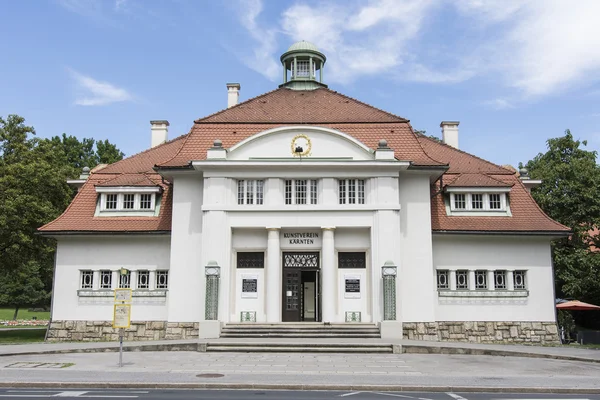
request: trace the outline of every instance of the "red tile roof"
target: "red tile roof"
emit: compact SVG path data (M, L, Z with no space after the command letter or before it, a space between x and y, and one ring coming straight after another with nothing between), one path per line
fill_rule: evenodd
M456 231L556 232L569 230L545 215L537 205L513 171L415 133L407 120L365 104L359 101L324 88L310 91L293 91L286 88L281 88L196 121L189 133L166 143L102 168L94 170L71 204L60 217L39 229L46 233L77 232L144 232L171 231L172 189L153 168L179 168L189 166L190 161L206 159L206 153L216 139L221 139L224 148L228 148L257 133L277 127L300 124L336 129L352 136L372 149L377 148L379 140L385 139L398 160L409 161L415 166L450 167L444 177L444 184L454 186L512 186L509 199L512 216L496 217L460 217L447 215L443 193L436 194L431 199L432 227L435 232ZM150 184L162 186L163 190L159 217L94 217L97 200L95 186L145 186Z
M496 179L495 179L488 175L479 173L475 174L470 173L468 174L445 174L444 179L445 187L509 187L513 185Z

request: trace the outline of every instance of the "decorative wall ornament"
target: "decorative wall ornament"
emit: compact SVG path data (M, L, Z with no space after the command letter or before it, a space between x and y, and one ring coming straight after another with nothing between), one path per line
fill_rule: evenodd
M346 311L345 314L345 322L361 322L361 312L357 311Z
M309 156L311 152L312 146L311 140L308 136L303 134L299 134L294 137L291 142L291 152L294 157L302 157Z
M241 312L240 313L240 322L256 322L256 311L243 311Z

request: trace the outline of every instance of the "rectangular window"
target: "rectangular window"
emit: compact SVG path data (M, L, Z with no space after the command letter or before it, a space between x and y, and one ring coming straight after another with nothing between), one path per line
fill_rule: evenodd
M131 279L131 271L127 271L127 273L125 274L121 274L119 271L119 288L130 288Z
M471 201L472 209L476 210L477 209L483 209L483 194L472 194L471 197Z
M264 194L264 181L262 180L257 180L256 183L256 203L257 205L261 205L263 204Z
M237 252L237 268L264 268L264 252Z
M494 285L495 289L506 289L506 271L494 271Z
M309 204L318 204L318 180L300 179L296 180L285 180L285 204L289 205L292 204L302 205Z
M149 271L145 270L139 270L141 271L137 271L137 282L136 289L149 289Z
M492 193L494 194L489 194L489 208L492 210L499 210L502 208L501 201L501 196L500 194L496 194Z
M310 65L309 61L297 61L297 76L300 77L309 77L310 71Z
M112 271L107 270L103 270L101 271L100 272L100 289L111 289L112 287Z
M307 196L307 180L295 180L295 204L306 204Z
M134 209L135 203L135 195L133 194L124 194L123 199L123 209Z
M466 208L466 195L464 194L455 194L453 195L454 199L454 209L461 210L467 209Z
M527 289L526 278L526 271L522 270L517 270L513 272L513 277L514 289L523 290L523 289Z
M157 270L156 273L156 289L167 289L168 287L168 270Z
M152 194L141 194L140 201L140 209L147 210L152 208Z
M108 210L116 210L117 208L117 201L118 195L116 194L106 194L106 199L105 208Z
M339 200L339 204L365 204L365 181L360 179L345 179L338 181L338 187L339 189L338 194Z
M287 205L292 204L292 180L285 180L285 204Z
M358 268L362 269L366 268L366 252L338 252L338 268Z
M475 271L475 289L487 289L487 271L483 270L479 270Z
M237 203L241 205L245 204L248 205L259 204L263 204L263 199L264 195L263 191L264 185L264 180L237 180Z
M449 271L447 270L437 270L437 288L440 289L449 289L450 285L449 284Z
M469 271L467 270L457 270L456 273L456 285L457 289L462 290L468 290L469 288Z
M93 287L93 271L86 270L88 271L81 271L81 286L80 284L81 289L92 289Z

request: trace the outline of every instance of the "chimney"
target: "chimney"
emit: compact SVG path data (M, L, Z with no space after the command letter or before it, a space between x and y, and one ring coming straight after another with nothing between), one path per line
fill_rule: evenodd
M168 140L168 130L169 122L166 120L154 120L150 121L151 125L151 146L152 148L164 143Z
M442 139L443 143L458 149L459 147L459 134L458 129L459 121L442 121L440 125L442 129Z
M238 104L239 98L239 91L241 87L239 83L227 83L228 95L228 108L229 108Z

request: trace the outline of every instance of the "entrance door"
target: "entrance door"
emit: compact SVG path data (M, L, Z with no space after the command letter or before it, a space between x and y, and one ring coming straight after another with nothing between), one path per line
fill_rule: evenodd
M317 300L319 288L318 282L319 264L319 253L315 252L307 252L303 253L283 253L282 296L282 322L318 321L320 313Z

